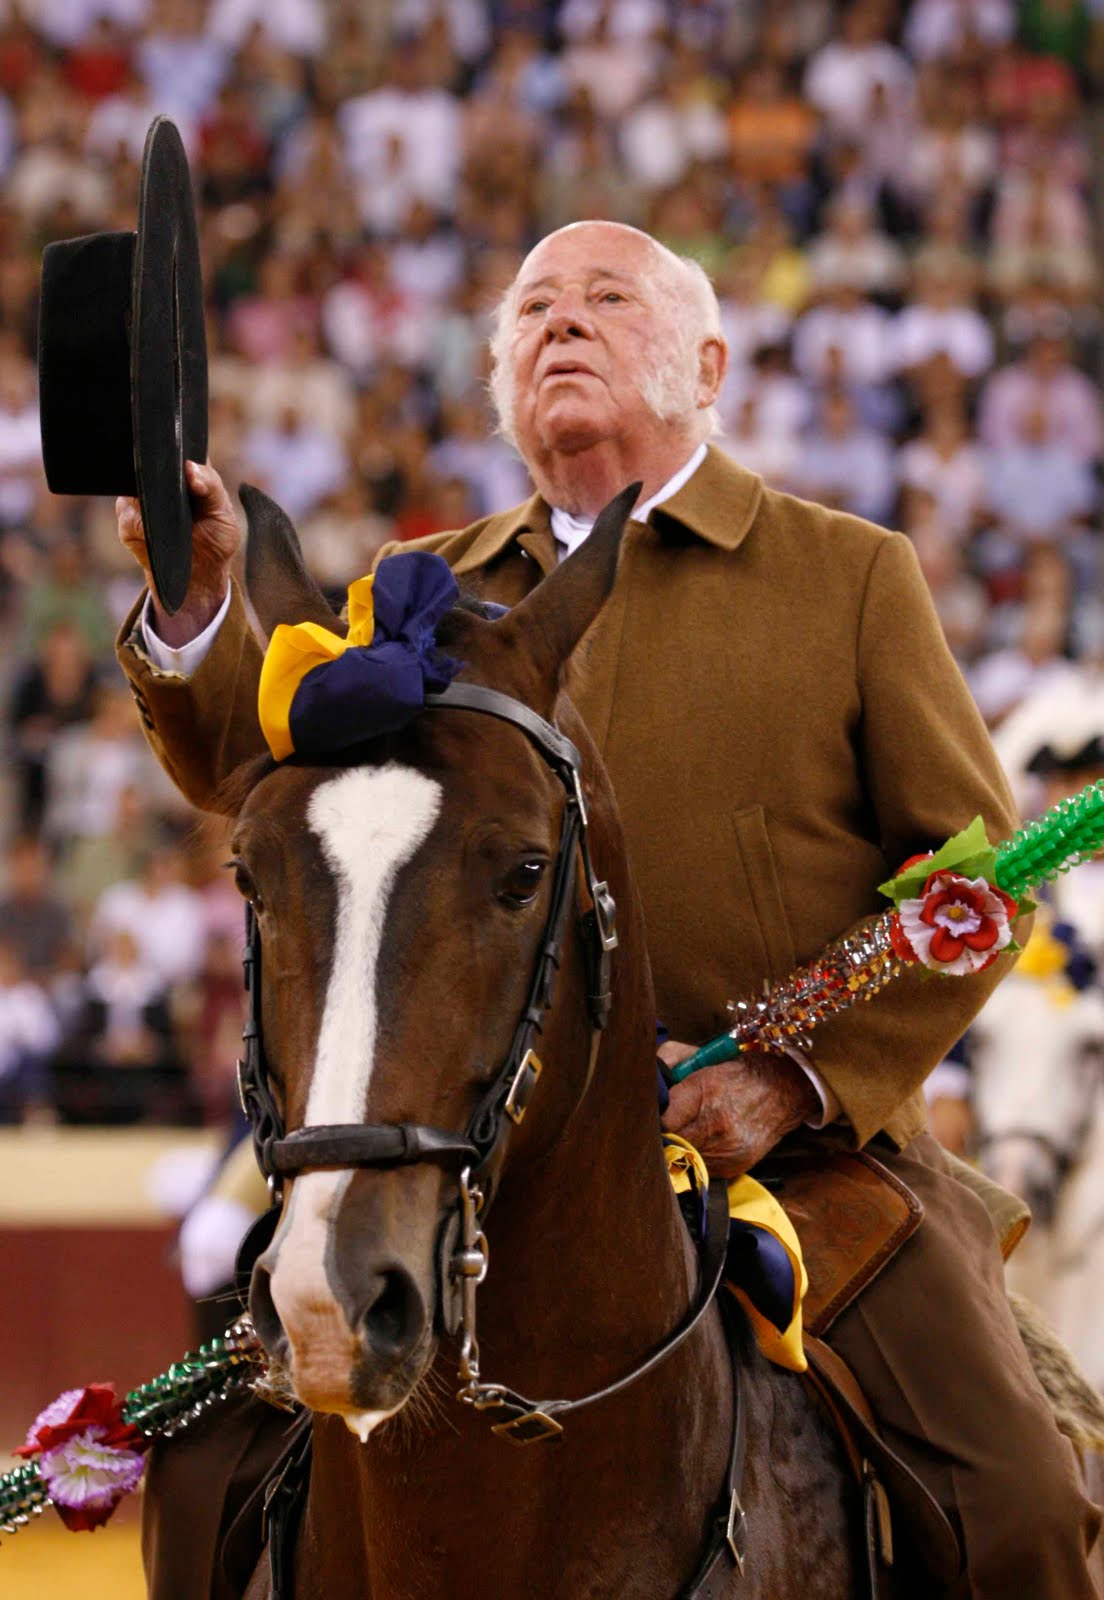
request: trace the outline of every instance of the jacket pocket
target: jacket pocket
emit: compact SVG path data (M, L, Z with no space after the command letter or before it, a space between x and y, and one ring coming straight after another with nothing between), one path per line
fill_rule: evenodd
M795 965L794 943L784 904L774 856L762 806L751 806L735 813L733 819L743 883L735 886L742 895L743 909L739 914L756 928L762 948L764 974L774 981L788 975Z

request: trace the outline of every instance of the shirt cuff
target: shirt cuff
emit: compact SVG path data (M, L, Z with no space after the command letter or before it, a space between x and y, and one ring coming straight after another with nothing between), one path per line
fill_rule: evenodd
M152 596L148 593L137 623L144 651L155 668L161 672L174 674L187 678L193 675L207 655L228 612L231 599L231 587L228 583L225 599L213 619L196 637L179 647L173 647L164 642L154 630L151 608Z
M821 1110L819 1118L808 1118L804 1125L813 1129L821 1129L838 1119L841 1108L837 1098L831 1089L801 1051L791 1044L782 1047L784 1053L800 1068L814 1088L820 1102Z

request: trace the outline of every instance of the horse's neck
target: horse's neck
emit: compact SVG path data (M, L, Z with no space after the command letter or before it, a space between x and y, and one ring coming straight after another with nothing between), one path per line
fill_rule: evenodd
M482 1316L486 1359L523 1364L540 1395L579 1393L582 1384L597 1388L626 1369L626 1352L643 1353L660 1341L682 1315L695 1288L696 1266L662 1161L654 1065L654 999L644 951L642 916L627 885L620 887L622 929L613 1009L587 1090L558 1137L536 1163L520 1162L508 1168L488 1225L492 1257ZM564 1070L580 1081L579 1062L556 1062L557 1029L548 1030L548 1072ZM588 1048L576 1025L574 1051L581 1054ZM573 1013L570 999L556 1019ZM542 1114L535 1096L532 1117Z

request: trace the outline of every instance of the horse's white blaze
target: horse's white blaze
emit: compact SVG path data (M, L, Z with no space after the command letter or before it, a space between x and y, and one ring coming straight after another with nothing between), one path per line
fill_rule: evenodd
M307 811L307 821L320 840L337 887L337 916L332 964L305 1118L306 1125L362 1121L373 1064L378 1019L376 986L378 958L390 895L397 875L427 837L441 807L442 787L416 770L392 764L378 769L351 769L314 790Z
M350 769L314 790L306 814L335 880L337 903L334 949L304 1121L305 1126L363 1121L374 1061L378 1022L377 967L390 898L397 875L427 837L440 810L442 787L414 769L391 764L379 769ZM307 1376L302 1367L309 1359L311 1391L321 1385L336 1396L348 1382L353 1337L324 1270L327 1238L350 1175L339 1171L308 1172L297 1178L276 1245L270 1292L293 1349L296 1383ZM369 1429L384 1416L357 1413Z

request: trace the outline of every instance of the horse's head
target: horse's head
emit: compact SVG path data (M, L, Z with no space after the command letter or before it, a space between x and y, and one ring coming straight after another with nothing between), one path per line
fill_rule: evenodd
M1079 1158L1095 1112L1104 1069L1104 999L1094 990L1079 992L1063 980L1024 975L1016 970L997 988L971 1027L968 1037L975 1109L983 1166L991 1177L1027 1200L1039 1225L1051 1223L1064 1176Z
M453 708L425 711L398 733L368 739L337 764L260 760L231 780L225 806L237 816L233 845L238 886L253 906L261 949L261 1018L267 1074L287 1133L302 1139L322 1126L414 1124L464 1135L517 1039L555 904L556 863L571 786L536 742L507 720ZM361 1437L407 1400L432 1361L439 1313L442 1243L456 1210L461 1155L357 1166L316 1143L310 1160L287 1182L278 1229L254 1268L249 1304L275 1367L307 1407L340 1414ZM604 513L589 540L511 613L494 619L478 606L454 608L437 628L440 647L464 664L459 682L493 689L551 719L564 664L599 610L614 580L620 534L632 500L624 495ZM585 959L571 921L564 941L561 997L540 1054L565 1068L542 1075L535 1114L513 1133L509 1157L530 1161L553 1144L585 1088L590 1030L586 1006ZM264 496L244 492L250 523L247 587L264 629L311 620L339 633L342 627L305 571L290 522ZM601 768L565 702L568 731L584 750L584 786L600 854L615 848L616 824ZM480 1162L483 1190L500 1182L504 1158L500 1147ZM572 846L567 879L573 886L579 866Z

